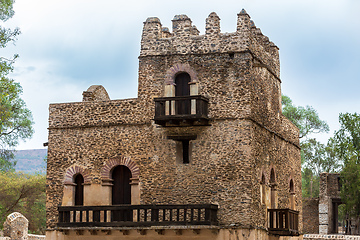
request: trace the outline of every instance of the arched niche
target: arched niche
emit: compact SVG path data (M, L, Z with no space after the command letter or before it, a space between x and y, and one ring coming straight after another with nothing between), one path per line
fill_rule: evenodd
M178 76L185 73L190 77L190 81L188 82L190 95L199 95L198 79L196 71L189 66L191 65L187 64L177 63L167 70L165 77L165 83L164 81L165 86L164 97L172 97L176 96L176 80L177 76Z
M79 205L83 205L84 204L84 200L86 197L85 191L84 189L84 185L90 185L91 181L91 177L88 171L86 170L82 167L76 165L72 165L74 166L69 167L66 171L64 179L64 184L62 204L64 206L74 206L75 204Z
M102 186L104 187L108 187L108 192L109 196L109 204L112 204L112 192L114 181L113 176L113 172L116 167L121 166L125 166L130 172L131 176L130 180L131 204L140 204L140 189L139 182L140 170L136 163L128 157L122 156L118 156L120 157L111 158L105 162L101 170Z

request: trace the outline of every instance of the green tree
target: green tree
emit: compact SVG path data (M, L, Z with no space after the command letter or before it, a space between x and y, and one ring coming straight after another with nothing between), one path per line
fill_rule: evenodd
M15 211L20 212L29 220L29 229L31 232L44 233L45 229L45 223L46 219L45 212L45 176L37 174L32 175L16 172L0 172L0 222L4 222L9 214Z
M306 140L302 142L302 150L304 161L302 167L303 197L319 197L319 180L320 173L325 172L331 173L334 172L339 172L341 169L341 161L336 157L335 150L334 141L331 137L326 145L319 142L314 138Z
M340 129L335 132L334 140L336 148L336 153L339 159L343 160L344 166L341 175L342 182L341 193L341 198L345 205L345 211L348 216L356 219L358 228L360 227L360 114L354 113L342 113L339 115Z
M326 121L321 120L316 110L309 106L304 107L300 106L295 106L292 101L288 96L282 95L282 101L283 115L285 116L299 128L299 134L301 151L302 173L302 189L304 197L318 197L319 192L318 188L319 184L319 176L322 171L333 171L337 168L338 164L333 162L330 156L332 151L330 145L326 146L320 143L313 138L309 139L309 135L318 133L327 132L329 131L329 127ZM335 164L333 168L333 164Z
M317 111L310 106L303 107L301 106L297 106L293 105L292 101L287 95L282 95L282 101L283 115L285 116L293 123L298 127L300 131L299 138L301 139L306 137L310 134L315 133L329 132L329 127L327 123L319 118Z
M21 85L8 77L8 76L13 70L13 63L18 56L16 55L10 58L0 57L0 170L5 171L13 169L15 162L11 161L14 156L11 150L18 145L19 138L24 140L31 137L33 133L31 112L27 109L24 101L20 97L22 90ZM8 43L15 41L17 36L20 32L18 28L13 30L4 27L0 27L0 48L5 48ZM0 5L0 20L4 22L13 16L14 12L12 7L13 7L14 0L1 0Z

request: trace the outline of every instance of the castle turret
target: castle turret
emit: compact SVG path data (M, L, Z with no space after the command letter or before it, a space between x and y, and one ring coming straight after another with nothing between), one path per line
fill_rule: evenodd
M220 19L216 13L214 12L212 12L208 17L206 20L206 28L205 26L206 34L208 35L215 34L219 34L220 32Z
M142 35L141 46L146 46L146 41L147 43L150 39L151 40L162 38L162 25L159 18L155 17L148 17L144 23L144 25Z
M240 32L244 32L249 31L251 25L250 21L250 17L245 10L246 9L242 9L238 15L237 24L237 31Z
M175 15L172 21L173 33L175 37L185 37L190 36L191 33L192 23L191 19L186 15L184 14L180 14L182 15Z

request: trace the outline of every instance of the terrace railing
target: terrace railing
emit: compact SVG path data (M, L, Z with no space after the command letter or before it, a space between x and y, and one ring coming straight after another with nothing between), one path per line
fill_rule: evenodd
M185 96L169 97L155 98L155 115L154 119L156 124L159 124L164 126L168 123L173 124L178 124L185 121L191 123L197 122L201 122L206 125L208 121L208 104L209 100L203 96L199 95L194 96Z
M153 226L176 225L217 225L217 212L218 206L211 204L203 204L199 205L120 205L98 206L59 206L58 208L59 214L58 227L120 227Z
M298 232L299 224L299 212L291 209L268 209L268 219L269 227L268 229L269 233L277 235L288 236L292 236L299 235L299 230Z

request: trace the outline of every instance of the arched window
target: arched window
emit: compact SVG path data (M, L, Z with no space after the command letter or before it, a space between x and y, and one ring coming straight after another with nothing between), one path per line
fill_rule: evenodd
M273 168L271 168L270 175L270 180L271 196L271 208L274 209L276 208L276 183L275 172Z
M290 200L289 198L290 204L290 209L295 209L295 192L293 179L291 179L290 182L289 186Z
M75 187L75 205L83 205L84 199L84 188L83 183L84 185L84 179L82 175L81 174L77 174L74 179Z
M266 203L266 190L265 186L266 188L265 181L265 176L263 173L261 179L260 185L261 183L261 203L264 204Z
M183 72L176 75L175 80L175 96L189 96L190 94L190 87L189 83L191 82L191 78L189 74L185 72ZM177 100L176 103L176 114L189 114L191 113L190 106L190 99L186 99L182 100Z
M112 190L112 203L113 205L122 204L131 204L131 184L130 186L131 171L127 167L122 165L118 165L113 169L112 174L113 183Z
M271 184L275 184L275 172L273 168L271 168L270 177L270 182Z
M292 193L294 192L294 184L292 178L290 181L289 192Z

